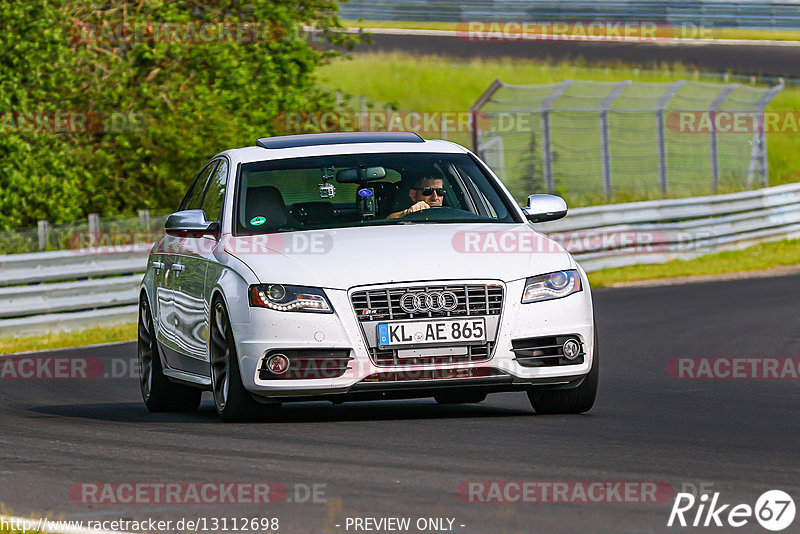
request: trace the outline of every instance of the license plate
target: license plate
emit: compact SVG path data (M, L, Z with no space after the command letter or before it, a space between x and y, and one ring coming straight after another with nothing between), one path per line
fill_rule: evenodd
M400 346L481 342L486 340L486 327L484 318L475 318L473 319L453 319L433 321L402 321L378 324L378 343L380 347L396 347Z

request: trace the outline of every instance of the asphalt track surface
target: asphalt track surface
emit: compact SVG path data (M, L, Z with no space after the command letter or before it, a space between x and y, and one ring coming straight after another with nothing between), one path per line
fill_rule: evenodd
M607 42L520 40L496 40L472 41L455 36L399 35L373 34L372 43L358 46L355 52L401 51L416 55L426 54L450 56L463 59L509 57L551 61L577 60L582 58L589 65L623 63L649 68L679 62L686 66L712 72L730 72L739 74L796 77L800 77L800 46L780 46L749 44L738 45L718 44L619 43Z
M439 406L431 400L348 403L336 406L324 402L289 405L273 420L254 424L224 424L218 420L208 397L197 414L149 414L141 403L136 378L81 380L3 380L0 384L0 500L12 514L83 519L212 517L279 517L281 532L344 532L345 517L451 517L457 532L592 532L643 533L665 532L672 501L649 504L632 503L484 504L462 502L455 491L461 482L478 480L557 481L664 481L678 491L683 484L706 485L721 493L720 502L753 504L766 489L783 489L800 504L800 380L677 380L666 375L667 360L677 356L797 356L800 351L798 320L800 276L795 276L594 292L603 365L596 407L586 416L540 416L533 413L524 394L494 394L481 405ZM79 504L68 497L71 485L87 482L276 481L291 489L296 484L325 484L325 501L314 504L214 505ZM126 361L136 357L133 344L49 353ZM784 532L800 531L800 517ZM749 525L738 532L766 532Z

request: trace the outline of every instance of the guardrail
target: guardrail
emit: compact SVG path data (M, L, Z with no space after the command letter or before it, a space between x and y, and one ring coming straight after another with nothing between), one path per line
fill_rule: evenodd
M137 301L139 284L146 266L150 246L138 245L136 249L125 253L110 248L64 250L49 252L4 255L0 256L0 336L9 335L20 337L42 334L55 331L77 329L100 325L109 325L135 321L138 313Z
M537 225L537 229L555 239L571 252L586 271L643 263L658 263L674 259L688 259L719 250L742 247L764 240L800 237L800 183L733 194L588 207L571 210L566 219ZM136 321L138 286L146 266L148 246L139 245L136 249L121 254L113 249L89 250L85 249L0 256L0 335L22 336L101 325Z
M708 27L724 27L797 29L800 25L800 3L796 0L598 0L462 0L455 2L436 0L350 0L339 5L342 19L433 21L466 21L521 20L541 21L566 20L639 21L648 20L677 25L681 24Z
M788 184L758 190L723 195L596 206L572 210L566 219L537 225L537 229L560 241L576 258L586 271L644 263L661 263L674 259L689 259L720 250L744 247L763 240L800 237L800 184Z

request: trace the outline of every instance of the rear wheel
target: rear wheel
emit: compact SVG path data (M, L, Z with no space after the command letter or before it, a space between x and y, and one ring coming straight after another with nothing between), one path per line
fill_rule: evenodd
M596 331L594 337L592 366L589 373L578 387L565 390L528 391L528 396L532 407L538 414L574 414L587 412L591 409L595 401L599 376L599 354Z
M451 404L474 403L482 403L486 398L487 394L483 392L471 392L456 391L452 392L442 392L434 394L434 398L438 404Z
M273 405L263 405L254 400L250 393L243 386L232 330L228 315L223 304L220 300L216 300L211 311L210 363L213 395L217 412L224 421L241 421L252 420L267 413L276 406Z
M140 383L140 387L143 399L149 411L154 412L170 412L193 411L199 407L201 400L202 390L172 382L164 375L153 325L152 317L147 298L142 294L139 309L138 332L138 356Z

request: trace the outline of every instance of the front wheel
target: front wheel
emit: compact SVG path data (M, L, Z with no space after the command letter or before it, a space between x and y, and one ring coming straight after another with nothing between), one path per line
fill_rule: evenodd
M595 401L599 376L599 354L596 331L594 337L592 366L589 373L578 387L565 390L550 390L540 391L532 390L527 392L532 408L539 414L575 414L587 412L592 408Z
M213 397L218 415L226 422L252 420L265 414L276 407L273 405L263 405L254 400L250 393L243 386L232 329L228 315L222 301L216 300L211 310L210 362Z
M196 410L200 405L202 394L202 390L172 382L164 375L155 334L152 317L147 298L142 294L139 307L138 334L138 356L140 387L143 399L148 410L152 412L184 412Z

